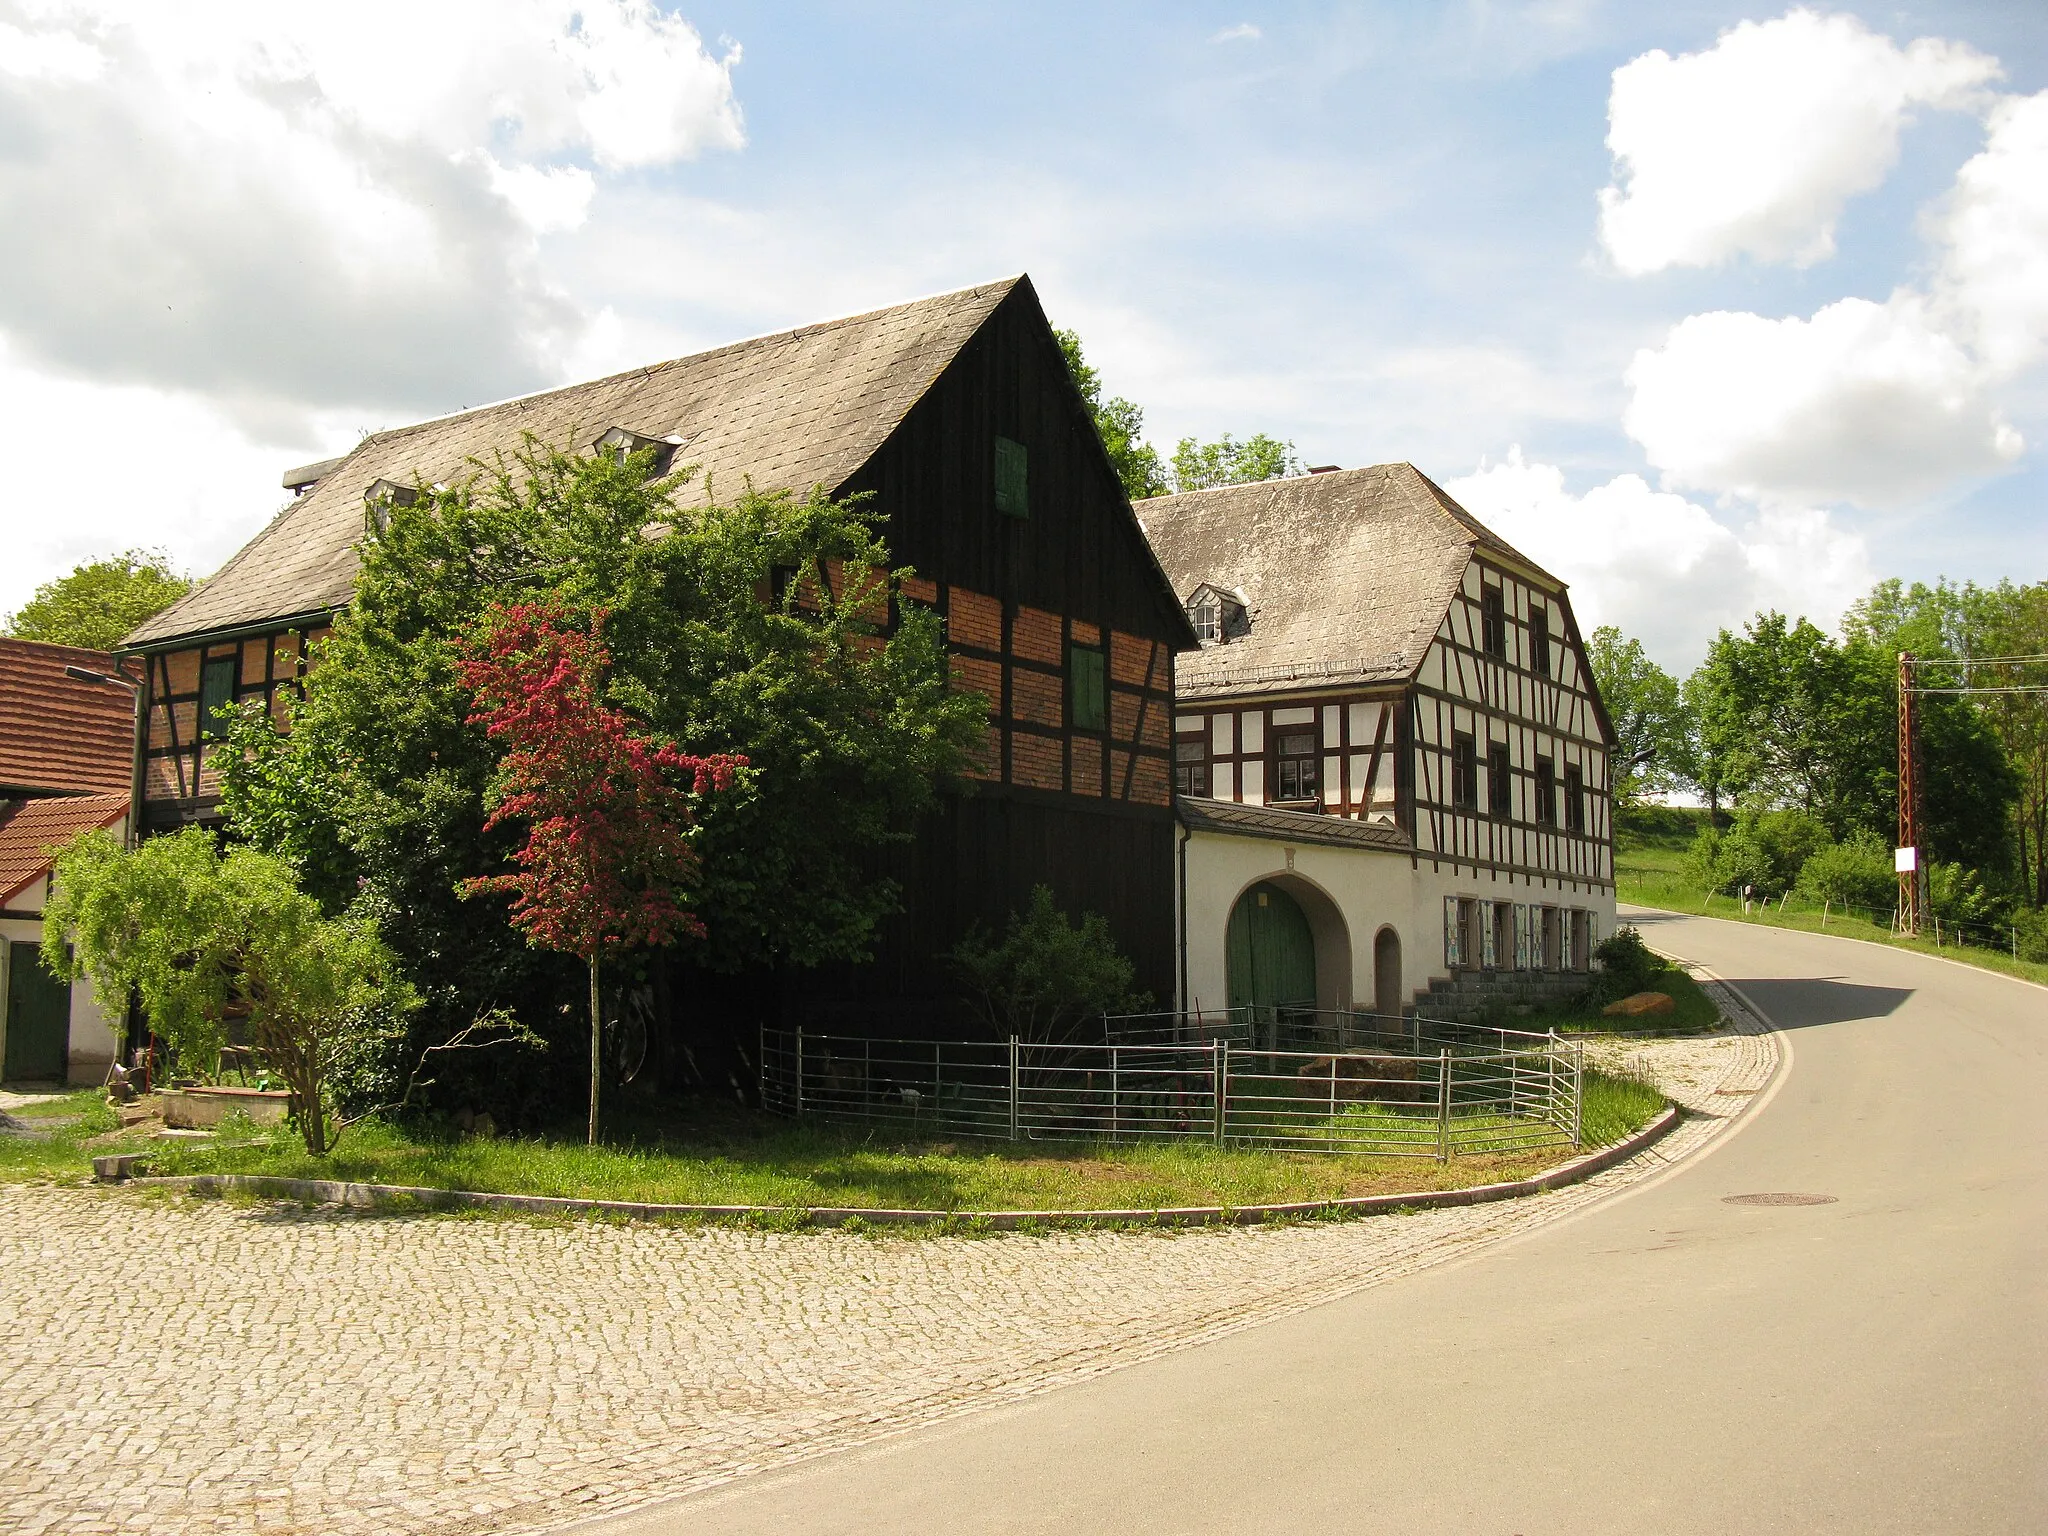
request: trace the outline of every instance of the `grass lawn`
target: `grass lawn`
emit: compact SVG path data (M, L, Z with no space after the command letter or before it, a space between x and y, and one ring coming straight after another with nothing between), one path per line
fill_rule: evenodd
M622 1106L612 1143L592 1150L566 1132L561 1139L439 1137L380 1124L357 1127L326 1160L307 1157L292 1131L224 1128L220 1143L151 1144L137 1131L113 1132L113 1117L85 1093L68 1099L62 1113L87 1115L44 1142L0 1135L0 1180L73 1179L88 1177L93 1153L149 1149L154 1173L235 1173L672 1204L889 1207L945 1211L991 1209L1069 1210L1258 1204L1453 1188L1528 1176L1576 1155L1570 1147L1456 1159L1444 1166L1427 1157L1358 1157L1237 1150L1200 1143L1133 1145L918 1140L842 1126L804 1125L707 1101L672 1107L658 1122L646 1106ZM1582 1121L1587 1148L1625 1137L1661 1110L1663 1097L1645 1084L1589 1072Z
M1561 1033L1663 1034L1691 1034L1712 1032L1723 1025L1722 1011L1691 977L1681 970L1668 965L1647 989L1672 997L1676 1008L1671 1014L1647 1018L1605 1018L1596 1007L1575 1009L1562 1006L1538 1010L1523 1027L1556 1030Z
M99 1149L90 1144L118 1129L118 1119L105 1103L102 1089L80 1089L57 1098L5 1111L14 1119L32 1128L33 1135L0 1134L0 1182L82 1178L91 1175L90 1157Z

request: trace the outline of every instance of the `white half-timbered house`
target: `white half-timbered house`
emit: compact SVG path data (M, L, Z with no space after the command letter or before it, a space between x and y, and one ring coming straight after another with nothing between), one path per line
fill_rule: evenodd
M1420 993L1544 993L1573 986L1614 915L1610 756L1614 741L1563 583L1507 544L1411 465L1392 463L1140 501L1137 511L1203 645L1177 667L1176 776L1183 828L1183 1007L1306 1004L1399 1013Z

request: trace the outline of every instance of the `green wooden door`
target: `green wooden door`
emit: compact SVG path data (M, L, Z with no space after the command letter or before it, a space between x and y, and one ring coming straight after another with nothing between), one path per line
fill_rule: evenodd
M10 944L8 973L5 1058L0 1076L13 1081L63 1081L67 1069L70 987L44 970L37 945L17 941Z
M1232 911L1227 937L1227 977L1232 1008L1253 1004L1263 1012L1280 1007L1314 1007L1316 999L1316 963L1314 939L1308 923L1298 904L1285 891L1263 881L1245 892Z

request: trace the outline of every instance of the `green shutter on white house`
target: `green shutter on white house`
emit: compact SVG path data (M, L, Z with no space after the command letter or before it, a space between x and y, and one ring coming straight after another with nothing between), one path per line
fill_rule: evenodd
M1021 519L1029 517L1028 474L1028 452L1023 444L998 435L995 439L994 473L996 510L1000 513Z
M1069 724L1071 729L1098 732L1106 730L1106 653L1101 649L1083 646L1070 646L1068 652L1069 704Z
M1462 928L1459 919L1459 899L1454 897L1445 897L1444 942L1445 964L1448 969L1460 969L1464 965Z
M1515 968L1519 971L1533 970L1532 959L1534 944L1532 934L1532 923L1533 909L1525 904L1517 904L1514 909L1515 915L1515 941L1516 947Z

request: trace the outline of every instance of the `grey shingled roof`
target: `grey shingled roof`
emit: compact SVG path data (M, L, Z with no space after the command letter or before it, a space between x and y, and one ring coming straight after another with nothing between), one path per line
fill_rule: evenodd
M1175 802L1181 822L1192 832L1209 832L1297 843L1366 848L1405 853L1413 851L1410 839L1399 827L1383 823L1179 795Z
M364 492L377 480L457 483L471 458L516 448L524 431L557 445L586 444L614 425L654 438L683 436L675 463L702 467L683 495L701 497L708 482L727 495L749 477L759 488L836 489L874 454L998 305L1026 279L1019 277L768 336L367 437L306 494L289 504L211 580L134 632L124 644L131 647L340 607L351 599L364 523Z
M1248 635L1177 659L1177 690L1184 698L1289 691L1311 686L1406 681L1419 666L1476 547L1504 557L1563 590L1563 585L1494 534L1409 463L1308 475L1143 500L1134 507L1176 592L1184 598L1203 582L1243 591L1251 621Z

